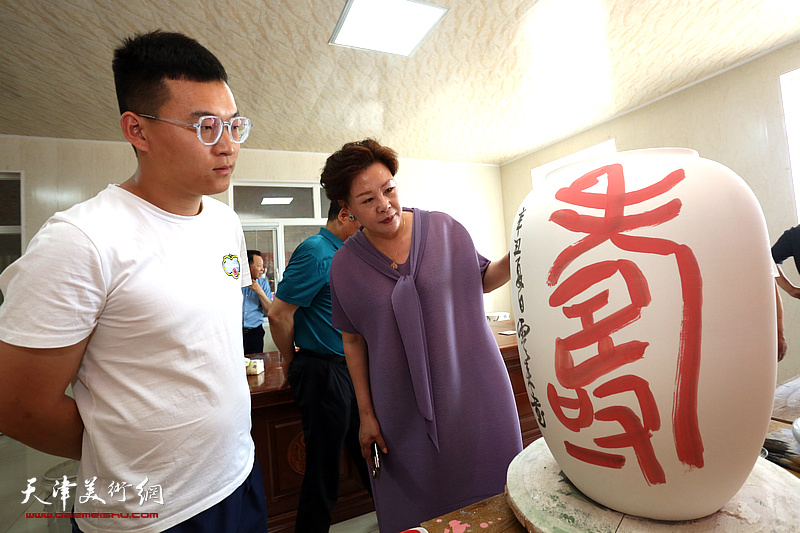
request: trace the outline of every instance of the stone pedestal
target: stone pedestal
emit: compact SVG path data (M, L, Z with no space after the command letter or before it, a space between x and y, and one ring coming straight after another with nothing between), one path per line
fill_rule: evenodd
M599 505L579 492L563 474L543 439L539 439L522 451L509 466L506 491L507 500L519 521L531 532L544 533L628 533L633 532L656 533L664 532L679 533L694 533L720 531L728 533L787 532L800 530L800 480L782 468L760 457L743 486L727 504L717 512L704 518L678 522L656 521L624 514ZM614 491L613 485L609 484L608 491Z

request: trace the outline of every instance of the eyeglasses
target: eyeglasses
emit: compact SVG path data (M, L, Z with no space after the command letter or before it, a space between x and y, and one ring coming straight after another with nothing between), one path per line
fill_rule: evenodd
M138 114L142 117L161 121L184 127L190 127L196 130L197 138L205 145L214 145L220 140L223 131L223 127L227 127L228 133L231 140L236 143L243 143L247 138L251 129L252 125L251 121L245 117L234 117L229 121L223 121L220 117L214 116L201 116L196 123L186 123L178 121L154 116L146 114Z

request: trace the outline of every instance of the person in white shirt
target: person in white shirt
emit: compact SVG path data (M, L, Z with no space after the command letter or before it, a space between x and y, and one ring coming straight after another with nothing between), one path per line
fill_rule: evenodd
M73 530L91 533L102 531L267 531L264 489L250 434L250 398L242 357L241 288L251 285L250 272L244 265L246 246L239 218L229 207L207 196L227 190L241 144L249 135L250 121L239 115L223 66L211 52L186 35L158 31L126 39L114 54L113 66L123 134L134 148L139 166L129 180L51 217L33 239L24 255L0 274L0 289L6 298L0 309L0 432L43 452L81 460L76 484ZM55 290L42 291L40 281L46 274ZM64 393L71 382L75 399ZM59 269L52 269L53 258L58 258Z

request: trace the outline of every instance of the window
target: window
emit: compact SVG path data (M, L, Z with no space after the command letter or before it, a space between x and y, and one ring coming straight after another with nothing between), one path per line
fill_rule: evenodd
M256 249L262 252L267 279L274 294L294 249L306 238L317 233L320 227L326 224L329 203L319 183L296 183L244 184L233 184L229 193L232 206L241 219L248 249Z
M800 220L800 68L780 76L780 82L785 124L788 144L793 187L795 208L797 220Z
M23 243L22 221L23 217L22 186L22 176L18 173L0 172L0 272L21 256ZM0 292L0 305L3 301L3 296Z
M531 174L532 186L535 186L544 180L547 174L557 169L572 163L594 157L616 153L615 138L550 162L535 168L531 170Z
M317 218L314 202L314 187L290 187L245 185L233 187L233 201L236 211L242 220L273 219Z

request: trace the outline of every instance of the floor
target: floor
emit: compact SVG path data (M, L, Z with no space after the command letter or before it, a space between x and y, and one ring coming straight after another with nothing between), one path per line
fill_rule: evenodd
M372 512L349 520L332 525L330 529L330 533L378 533L378 527L376 515Z
M51 493L53 482L44 480L46 472L51 479L66 473L72 474L77 471L77 462L39 452L21 444L0 433L0 533L66 533L71 531L68 519L27 518L26 513L50 511L61 501L47 505L38 501L49 502L55 501ZM28 495L24 493L29 485L27 480L37 478L32 484L36 491ZM68 509L73 504L68 502Z
M69 519L41 518L26 517L26 513L60 510L54 508L62 502L56 501L51 506L40 502L54 502L50 491L54 481L45 481L45 473L52 479L66 473L71 474L77 470L77 463L34 450L0 433L0 533L67 533L71 531ZM376 516L374 512L331 526L330 533L377 533L378 529ZM37 490L27 496L28 481L31 477L37 480L31 485ZM66 506L71 509L71 502Z

